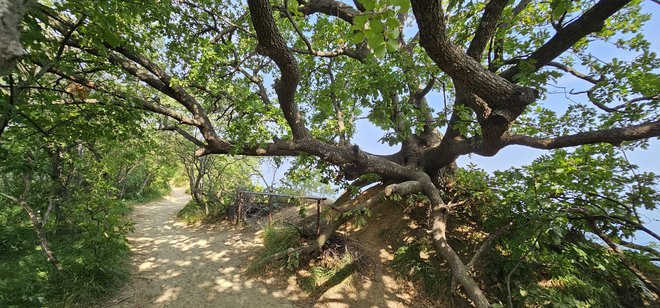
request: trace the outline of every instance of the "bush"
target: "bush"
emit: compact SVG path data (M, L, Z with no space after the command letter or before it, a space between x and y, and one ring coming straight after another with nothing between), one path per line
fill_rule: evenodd
M65 208L65 223L55 230L54 218L43 228L52 250L62 266L60 271L55 270L42 255L40 246L26 216L17 216L16 220L0 229L0 275L0 307L29 307L89 305L118 290L129 277L129 264L130 250L125 235L132 230L132 225L124 219L129 207L123 202L110 199L91 193L82 200L74 201ZM14 211L10 205L0 211L4 214Z
M194 200L190 200L177 214L177 218L182 219L185 223L189 224L202 221L207 217L204 211Z

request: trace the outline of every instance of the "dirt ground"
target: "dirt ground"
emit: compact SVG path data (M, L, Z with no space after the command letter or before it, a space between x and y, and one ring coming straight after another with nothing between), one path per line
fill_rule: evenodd
M211 226L188 226L176 220L176 213L191 199L182 188L175 188L170 195L161 200L137 206L130 217L136 222L135 231L129 238L132 248L132 279L120 292L100 307L315 307L410 307L410 297L401 297L391 276L383 275L379 279L355 286L336 286L320 297L310 298L297 287L295 276L264 276L268 278L255 278L247 276L243 272L250 258L255 255L262 244L258 228L251 227L237 228L228 223Z

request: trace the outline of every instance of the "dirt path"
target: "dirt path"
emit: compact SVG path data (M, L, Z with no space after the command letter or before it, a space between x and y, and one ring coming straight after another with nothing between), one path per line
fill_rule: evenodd
M300 300L286 282L279 282L274 279L263 281L245 278L242 271L248 260L260 246L260 240L254 232L234 228L230 226L198 227L190 227L176 220L176 214L191 198L180 188L175 188L170 195L161 200L137 206L130 217L136 222L134 233L129 237L133 253L133 278L119 294L105 304L104 307L287 307L297 306L294 301Z

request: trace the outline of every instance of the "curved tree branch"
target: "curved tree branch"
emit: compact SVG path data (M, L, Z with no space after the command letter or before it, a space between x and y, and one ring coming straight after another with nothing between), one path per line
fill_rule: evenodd
M656 121L648 123L619 128L610 129L586 132L552 138L542 138L519 135L512 135L504 137L504 145L510 145L514 144L527 146L540 149L555 149L589 144L602 143L608 143L617 145L625 141L631 141L660 136L660 121Z
M339 1L329 0L313 0L305 1L299 0L298 2L303 5L299 9L299 11L306 15L309 15L317 13L321 13L325 14L329 16L334 16L352 24L353 22L353 18L362 13L349 5Z
M279 79L275 81L274 87L277 94L280 106L289 125L292 131L294 138L303 139L307 138L309 134L305 126L295 101L295 94L300 77L298 65L296 60L288 48L276 25L270 3L265 0L248 0L250 14L259 43L257 47L257 52L273 59L281 71L281 75Z
M548 41L531 54L526 60L532 62L537 70L541 68L567 50L581 39L591 33L601 30L604 25L604 21L616 13L632 0L601 0L574 21L562 28ZM500 76L509 80L513 80L517 74L521 72L520 64L501 72Z
M480 63L462 51L452 43L446 31L446 23L441 3L437 1L412 0L412 6L420 32L420 43L439 68L450 76L456 83L461 85L464 89L477 95L486 101L491 108L504 108L515 114L520 114L525 107L536 100L538 93L532 89L515 85L482 67Z

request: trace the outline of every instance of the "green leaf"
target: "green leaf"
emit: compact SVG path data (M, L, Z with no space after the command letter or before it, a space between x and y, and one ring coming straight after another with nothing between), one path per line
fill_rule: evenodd
M381 44L375 48L374 51L374 56L378 58L384 58L387 53L387 49L386 44Z
M387 50L391 52L395 52L399 49L399 45L398 41L394 40L388 40L386 43Z
M355 44L359 44L363 42L365 38L365 33L363 32L356 32L353 36L351 42Z
M373 11L375 8L376 4L376 0L359 0L359 1L364 7L367 11Z

